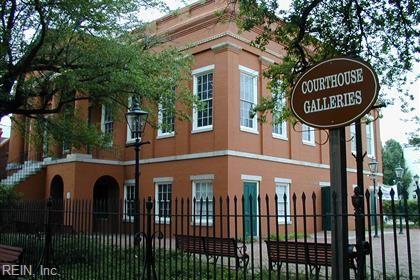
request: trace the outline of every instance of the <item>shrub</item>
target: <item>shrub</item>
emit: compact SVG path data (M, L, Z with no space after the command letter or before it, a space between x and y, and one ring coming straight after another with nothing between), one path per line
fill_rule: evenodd
M420 223L420 218L419 213L420 209L418 208L418 204L417 200L408 200L407 202L408 220L416 223ZM388 216L392 216L393 214L398 215L400 215L400 211L399 202L398 200L394 200L395 208L395 213L393 213L392 208L392 201L383 201L383 214ZM402 215L405 215L404 206L404 201L401 201L402 209Z

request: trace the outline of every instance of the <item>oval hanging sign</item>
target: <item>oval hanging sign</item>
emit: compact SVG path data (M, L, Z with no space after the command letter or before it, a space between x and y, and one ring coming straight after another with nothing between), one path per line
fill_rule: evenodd
M364 116L371 108L375 103L378 96L379 88L378 79L376 74L369 64L361 60L352 58L341 57L327 60L321 62L312 67L300 77L293 89L290 102L293 113L300 121L310 126L318 128L335 128L345 126Z

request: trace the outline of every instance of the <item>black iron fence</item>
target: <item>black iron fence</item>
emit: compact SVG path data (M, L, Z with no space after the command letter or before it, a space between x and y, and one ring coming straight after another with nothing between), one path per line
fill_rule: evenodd
M137 208L134 201L101 200L95 201L78 200L54 201L21 201L0 205L0 244L23 248L18 274L27 278L50 279L274 279L331 279L331 259L333 255L331 243L330 226L339 217L346 217L349 223L348 260L351 279L420 279L420 190L417 188L417 200L410 200L405 197L400 201L392 190L390 200L384 200L381 190L374 197L367 191L364 196L353 195L352 213L344 214L323 211L322 202L314 193L309 196L303 193L279 197L230 197L192 199L184 198L168 200L143 200L138 202ZM361 222L366 224L365 243L360 243L361 237L356 235L355 226ZM0 272L5 276L10 275L9 263L2 261L0 253ZM140 232L134 234L133 221L139 218ZM372 203L377 203L377 213L372 212ZM364 199L365 211L358 208ZM365 268L359 265L362 259L366 260ZM331 199L336 199L333 193Z

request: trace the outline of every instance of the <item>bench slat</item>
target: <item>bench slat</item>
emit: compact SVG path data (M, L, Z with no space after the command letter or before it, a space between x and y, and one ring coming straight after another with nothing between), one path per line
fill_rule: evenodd
M12 263L14 264L18 263L23 252L23 248L5 245L0 244L0 263L4 263L8 264Z
M266 240L269 261L272 263L283 263L281 262L304 264L322 266L331 266L332 254L332 246L328 243L300 242L288 241ZM350 267L354 267L354 256L350 254L349 259ZM349 245L349 250L355 246L353 245Z
M192 253L203 254L207 256L222 257L232 257L236 259L236 266L238 267L240 261L243 261L246 267L249 257L244 251L244 253L240 253L236 239L232 238L208 237L195 236L181 235L175 235L176 244L176 248L181 250L187 253Z

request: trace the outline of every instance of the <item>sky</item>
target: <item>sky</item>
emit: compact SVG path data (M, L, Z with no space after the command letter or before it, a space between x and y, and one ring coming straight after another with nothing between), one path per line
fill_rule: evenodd
M386 108L382 109L383 118L379 120L380 122L381 137L382 145L389 139L394 139L403 144L406 144L408 140L407 133L414 131L416 127L414 123L403 121L403 119L407 119L411 117L415 114L420 117L420 81L410 86L411 93L415 96L415 100L410 104L416 109L410 114L402 113L400 107L401 105L397 99L394 104L390 105ZM156 9L152 10L148 9L147 11L140 11L140 16L143 21L152 21L164 15L163 12ZM188 0L182 1L168 0L166 2L171 9L176 9L196 1ZM0 127L4 130L3 137L9 137L10 133L10 120L8 117L4 117L0 123ZM417 64L414 69L413 75L420 75L420 64ZM281 8L286 9L290 3L290 0L283 1L281 2ZM391 90L392 95L397 96L397 92L395 90Z

